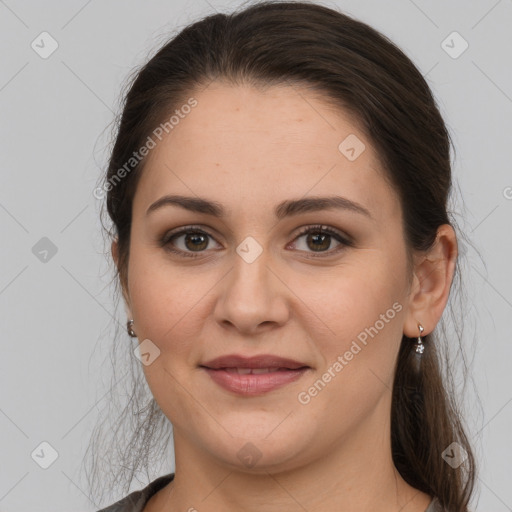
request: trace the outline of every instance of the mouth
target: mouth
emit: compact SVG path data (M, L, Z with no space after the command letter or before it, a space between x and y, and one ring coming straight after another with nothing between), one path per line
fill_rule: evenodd
M299 379L312 368L301 362L272 355L265 355L250 357L246 357L235 355L229 355L212 360L200 366L210 377L213 381L225 390L241 395L250 396L260 395L278 389Z

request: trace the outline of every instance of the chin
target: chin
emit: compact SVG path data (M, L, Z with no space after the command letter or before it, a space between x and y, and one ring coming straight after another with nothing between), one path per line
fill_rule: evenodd
M256 474L265 474L269 472L279 472L289 470L301 464L299 459L304 457L306 446L302 446L299 441L301 437L299 432L283 429L278 436L276 430L279 421L267 426L264 434L255 430L249 425L238 425L237 430L244 433L240 435L236 435L229 429L229 425L225 425L227 431L233 434L232 438L225 430L222 440L215 442L215 438L210 437L207 444L214 443L209 448L216 457L233 470ZM301 440L305 441L305 435Z

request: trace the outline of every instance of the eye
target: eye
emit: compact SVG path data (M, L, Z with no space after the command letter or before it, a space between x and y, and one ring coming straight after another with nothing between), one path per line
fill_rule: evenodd
M189 226L178 231L166 233L160 240L160 245L170 252L187 257L197 257L197 255L192 253L204 252L203 250L207 248L209 244L208 238L214 239L211 235L200 229L193 226ZM184 244L176 249L176 245L173 241L178 240L183 237L184 237L181 243Z
M159 241L159 245L169 252L186 257L197 257L207 249L210 244L209 239L214 240L213 236L196 226L188 226L177 231L172 231L165 234ZM331 255L338 252L348 245L350 247L354 245L349 238L344 236L338 231L326 226L318 225L314 226L309 226L302 230L292 243L294 246L297 240L306 236L305 243L306 249L298 249L304 252L319 253L310 255L314 257L322 257L324 253ZM332 243L332 237L338 242L339 246L336 250L329 250ZM308 251L312 246L312 250Z
M324 253L331 255L340 251L346 246L352 247L354 245L348 238L343 236L340 232L326 226L318 225L307 227L301 231L295 240L299 239L306 236L305 242L306 250L312 247L313 248L312 252L318 254L312 254L313 257L322 257ZM337 249L329 251L332 241L332 237L338 241L339 245Z

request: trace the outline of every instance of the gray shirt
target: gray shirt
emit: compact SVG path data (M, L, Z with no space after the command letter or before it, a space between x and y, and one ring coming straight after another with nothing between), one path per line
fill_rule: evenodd
M174 472L160 477L151 482L151 483L141 490L133 492L128 495L119 501L97 512L142 512L145 506L152 496L174 479ZM434 498L428 507L424 512L444 512L437 499L438 498Z

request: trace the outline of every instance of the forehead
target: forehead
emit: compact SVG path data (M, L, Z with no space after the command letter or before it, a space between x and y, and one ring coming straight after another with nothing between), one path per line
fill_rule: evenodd
M286 198L298 198L308 195L340 194L363 204L377 215L400 215L398 197L383 176L383 171L371 143L348 113L334 107L306 89L288 86L272 86L264 90L248 86L231 86L214 82L205 89L191 95L197 102L196 106L180 116L175 123L150 152L136 194L135 202L145 206L165 193L180 193L212 198L226 205L228 211L244 206L271 207ZM352 146L358 153L346 153Z

